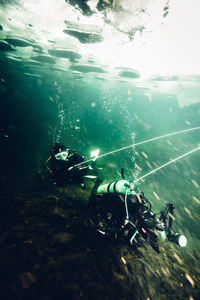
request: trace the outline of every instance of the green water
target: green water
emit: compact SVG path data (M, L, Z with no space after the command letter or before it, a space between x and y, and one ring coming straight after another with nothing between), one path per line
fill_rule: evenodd
M38 64L36 54L42 50L34 46L14 45L23 35L21 31L15 41L6 41L6 46L14 47L15 51L5 48L1 43L0 60L0 93L1 129L0 133L1 151L1 169L0 173L2 193L17 193L44 186L49 183L48 172L44 170L45 162L49 155L50 148L56 141L84 154L86 159L90 159L90 152L96 149L100 149L100 154L104 154L138 142L178 131L200 126L200 93L199 75L153 76L149 78L144 78L131 75L125 76L110 72L105 73L98 69L92 61L89 69L79 65L77 70L78 61L71 61L67 58L56 58L56 65L39 58ZM175 216L174 231L178 231L186 235L189 241L188 248L197 250L199 245L200 193L200 151L197 151L165 167L136 184L151 202L154 211L159 212L167 202L172 202L175 206ZM121 178L120 171L123 166L127 180L135 180L168 162L200 146L200 130L195 130L161 139L111 154L98 159L97 164L104 176L104 183ZM6 30L7 26L6 17L1 15L3 27L0 38L3 43L7 37L12 37L17 31ZM30 60L34 54L36 60ZM32 46L31 55L27 56Z
M5 81L1 83L5 88L2 94L3 124L2 136L2 178L5 185L11 184L11 189L15 189L16 185L26 185L29 177L29 185L37 179L38 166L43 160L55 140L61 141L72 149L82 152L88 158L92 150L99 148L102 154L151 138L189 128L197 127L199 122L200 103L190 104L181 107L175 95L153 91L150 100L146 93L145 84L149 86L149 82L143 83L144 87L140 88L134 86L134 82L122 83L107 81L102 82L91 78L90 82L66 78L64 73L54 72L53 76L41 71L41 79L31 78L12 68L3 69L2 77ZM150 175L144 182L138 182L140 189L145 191L156 209L160 209L165 202L173 201L177 209L177 214L182 215L176 222L180 227L184 224L190 230L192 222L193 230L189 233L198 235L198 217L194 214L200 214L198 200L200 196L199 191L199 151ZM195 130L155 141L106 156L98 160L98 166L103 167L106 181L121 177L119 173L121 168L125 168L126 176L132 180L145 174L173 159L197 147L199 143L199 131ZM191 211L191 216L185 211L184 207ZM164 84L157 82L158 88ZM8 162L4 157L9 157Z

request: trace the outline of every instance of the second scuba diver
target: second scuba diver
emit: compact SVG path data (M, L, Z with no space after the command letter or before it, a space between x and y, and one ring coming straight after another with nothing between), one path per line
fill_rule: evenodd
M80 184L81 188L85 189L84 176L91 174L96 174L95 165L93 161L92 165L88 164L84 164L85 159L83 155L68 148L64 144L56 143L51 150L51 155L49 159L50 167L49 169L53 177L53 182L59 187L65 186L63 185L68 182L72 182Z

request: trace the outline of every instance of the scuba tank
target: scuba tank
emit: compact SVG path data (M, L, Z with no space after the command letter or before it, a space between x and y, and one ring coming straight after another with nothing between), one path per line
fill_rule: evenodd
M108 184L100 185L97 190L97 194L113 193L130 194L133 192L134 185L128 181L126 180L118 180L120 181L115 181Z

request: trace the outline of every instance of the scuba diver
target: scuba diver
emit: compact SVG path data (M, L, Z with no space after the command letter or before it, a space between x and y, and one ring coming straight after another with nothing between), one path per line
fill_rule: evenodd
M159 233L164 237L164 232L169 241L174 242L180 245L184 246L184 236L177 233L172 235L172 223L173 219L172 212L174 208L173 204L168 203L168 205L165 210L161 211L161 215L159 219L156 219L156 216L151 209L151 202L145 197L143 192L134 191L134 184L124 179L118 181L114 181L108 184L101 185L102 181L98 179L96 182L89 200L89 211L90 217L97 230L102 234L109 237L126 242L131 246L138 245L140 236L144 238L151 247L158 253L159 253L158 239ZM169 216L169 226L167 223L167 214L170 213ZM182 245L179 242L180 236L183 242Z
M87 164L80 164L85 160L84 156L77 152L73 151L65 146L65 145L60 143L56 143L56 144L52 146L51 152L51 156L49 158L46 163L50 161L50 168L46 165L53 177L53 180L57 187L61 187L68 182L72 182L80 184L81 188L85 190L84 176L91 174L94 174L96 178L95 162L93 161L91 165Z

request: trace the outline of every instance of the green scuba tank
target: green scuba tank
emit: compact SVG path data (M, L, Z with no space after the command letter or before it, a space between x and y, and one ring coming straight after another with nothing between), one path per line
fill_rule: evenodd
M98 187L97 192L98 193L104 193L102 194L109 193L114 193L131 194L133 189L133 184L126 180L118 180L120 181L115 181L108 184L105 184Z

